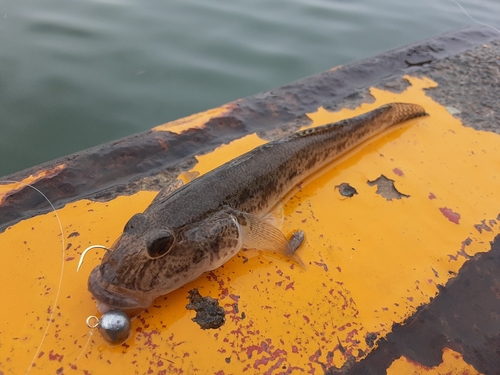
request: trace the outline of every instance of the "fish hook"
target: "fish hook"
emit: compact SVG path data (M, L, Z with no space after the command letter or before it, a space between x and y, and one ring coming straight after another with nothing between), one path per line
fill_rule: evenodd
M108 252L111 252L112 250L104 246L100 245L93 245L91 246L90 246L83 251L80 257L80 259L77 268L77 272L78 272L83 262L85 256L88 251L92 249L99 248L104 249Z

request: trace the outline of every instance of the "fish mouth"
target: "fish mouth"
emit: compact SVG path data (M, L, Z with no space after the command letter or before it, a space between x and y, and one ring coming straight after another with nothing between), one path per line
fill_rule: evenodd
M130 315L145 309L150 306L154 298L154 297L147 293L141 291L129 289L112 284L107 281L102 277L101 266L99 265L94 268L91 273L88 280L88 289L97 301L97 307L100 312L104 313L110 310L121 310Z

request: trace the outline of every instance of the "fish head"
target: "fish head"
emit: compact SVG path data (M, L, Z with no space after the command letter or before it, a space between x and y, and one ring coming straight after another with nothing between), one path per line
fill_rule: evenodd
M241 247L242 243L239 225L234 217L218 213L201 220L195 220L179 227L162 226L146 214L136 214L126 224L123 233L112 246L112 250L105 255L100 264L93 269L88 279L88 289L97 301L99 312L117 309L133 314L150 306L155 298L168 293L193 280L205 272L216 268L233 256Z

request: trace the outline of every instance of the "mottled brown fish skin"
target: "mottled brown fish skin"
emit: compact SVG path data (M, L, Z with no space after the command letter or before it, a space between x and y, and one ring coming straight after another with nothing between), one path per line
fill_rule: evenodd
M372 136L394 125L427 114L420 105L401 103L391 103L359 116L334 123L301 131L289 136L263 145L221 166L190 182L172 193L160 192L144 213L135 215L127 224L123 234L114 245L114 251L102 261L101 265L95 268L89 278L89 289L97 300L102 302L103 310L110 308L132 309L148 307L155 297L172 291L232 257L242 245L241 238L244 216L248 214L261 217L265 214L298 183L325 165L353 148ZM163 239L169 243L173 237L175 242L166 255L153 259L147 254L153 242Z
M156 200L144 211L162 220L169 216L168 224L174 226L182 226L225 205L241 211L259 214L266 213L288 192L298 183L322 167L372 136L391 126L427 114L421 106L403 103L393 103L378 108L365 114L323 126L303 130L289 136L263 145L207 173L200 178L194 180L163 199ZM172 212L176 212L175 217L170 217ZM188 206L186 202L193 202Z

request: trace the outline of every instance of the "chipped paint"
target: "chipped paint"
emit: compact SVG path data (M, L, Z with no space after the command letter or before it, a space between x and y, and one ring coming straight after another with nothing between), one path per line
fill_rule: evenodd
M288 232L300 228L306 232L306 243L298 250L308 269L303 270L280 258L254 250L243 251L222 267L155 301L151 307L132 321L132 336L124 345L111 347L98 335L93 335L87 347L88 334L85 319L97 311L86 288L87 275L103 254L89 253L81 272L75 273L77 260L83 249L92 244L110 245L119 234L128 218L148 205L156 194L144 192L102 203L81 200L58 210L64 227L65 249L63 256L65 268L58 302L53 315L51 310L58 287L61 257L61 240L54 214L40 215L12 226L0 235L3 261L10 266L0 275L0 282L6 286L0 318L4 323L0 329L0 372L23 373L30 367L30 374L69 372L69 368L88 374L106 371L164 374L177 373L302 373L318 374L364 358L380 344L376 341L390 333L393 323L402 323L422 305L430 302L442 285L459 272L464 262L478 252L488 251L489 242L499 231L498 221L499 209L492 202L500 187L500 181L479 166L488 165L494 170L500 168L500 136L463 127L444 107L427 96L425 90L437 86L430 79L406 77L411 84L401 95L372 88L374 102L334 113L320 108L309 116L315 126L353 116L392 101L403 101L423 105L430 116L414 120L385 133L348 154L301 185L284 203L283 231ZM202 295L216 298L226 313L226 323L216 330L202 330L192 320L196 313L185 308L189 290L197 288ZM201 174L265 141L252 134L199 158L191 173ZM409 198L387 201L366 183L383 174L390 177ZM335 189L342 182L356 187L358 193L348 200ZM467 370L462 358L445 351L444 363ZM53 321L32 368L30 364L43 336L47 321L52 316ZM442 207L450 207L461 216L457 224L441 214ZM406 365L403 359L393 363L393 369Z
M50 169L41 170L36 173L29 176L20 181L9 181L6 183L0 181L0 206L4 203L5 199L10 195L24 188L28 184L32 184L43 179L52 177L56 175L65 168L65 164L60 164Z
M237 104L237 102L233 102L222 106L192 115L176 120L157 126L152 129L154 131L167 131L172 132L178 134L182 133L190 129L199 129L204 127L206 123L210 120L224 115L231 111Z
M464 361L462 355L450 349L446 348L443 352L442 358L442 362L439 366L429 367L423 366L408 359L403 357L393 362L387 371L387 375L413 374L414 375L442 375L447 374L451 375L455 374L466 375L481 375L481 373L477 371L471 366Z
M386 200L391 201L392 199L396 199L409 198L410 196L399 191L398 190L395 185L395 181L386 177L386 176L382 174L373 181L366 181L369 186L377 186L376 194L378 194L385 198Z

